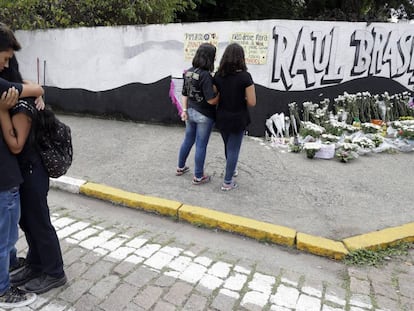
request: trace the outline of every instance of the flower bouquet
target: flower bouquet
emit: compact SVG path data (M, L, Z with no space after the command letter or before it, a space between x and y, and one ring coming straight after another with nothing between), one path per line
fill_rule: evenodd
M321 144L317 142L308 142L304 144L303 149L305 150L307 158L312 159L313 159L317 151L319 151L321 148Z
M392 127L396 129L397 131L397 137L402 138L400 139L414 140L414 120L403 120L401 121L396 121L392 122Z
M359 147L357 151L360 155L368 153L372 151L375 147L375 143L369 138L365 136L360 136L362 137L357 137L351 141Z
M315 138L317 138L321 136L321 134L325 132L325 128L311 122L307 121L302 121L301 123L300 134L302 137L311 136Z
M353 159L358 158L358 153L355 151L358 149L358 145L357 145L353 143L343 143L341 144L340 144L335 153L336 158L345 163Z
M376 124L370 123L366 122L368 123L362 123L361 126L362 131L366 134L370 133L373 134L377 133L382 129L381 126Z

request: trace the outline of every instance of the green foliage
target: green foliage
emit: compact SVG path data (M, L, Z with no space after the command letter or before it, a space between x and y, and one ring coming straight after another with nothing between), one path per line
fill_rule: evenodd
M304 4L302 14L302 18L309 19L339 20L348 21L365 21L369 22L378 21L385 21L389 18L391 13L396 12L399 18L413 18L414 8L412 1L408 0L303 0Z
M21 29L26 30L52 28L109 26L160 23L168 23L173 22L176 18L176 14L183 11L195 8L195 3L191 0L79 0L8 0L0 0L0 21L4 22L14 29Z
M398 257L407 256L409 249L413 247L412 243L401 242L389 247L385 249L371 250L361 249L351 252L347 255L345 257L343 261L348 265L369 266L377 266L382 265L393 257Z

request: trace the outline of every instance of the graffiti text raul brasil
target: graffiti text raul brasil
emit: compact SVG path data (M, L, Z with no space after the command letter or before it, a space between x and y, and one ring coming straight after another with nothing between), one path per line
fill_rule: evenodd
M333 26L323 31L317 30L308 26L304 26L295 34L291 28L276 25L273 29L274 51L272 77L272 83L279 84L277 88L282 90L299 89L307 89L345 82L357 78L372 76L384 77L397 80L407 87L414 84L414 56L413 52L414 44L414 29L406 27L403 33L398 29L392 30L376 26L368 27L364 29L355 29L351 32L343 33L340 27Z

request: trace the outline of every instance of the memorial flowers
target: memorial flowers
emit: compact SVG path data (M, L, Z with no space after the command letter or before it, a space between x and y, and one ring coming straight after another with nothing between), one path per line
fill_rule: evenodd
M321 134L325 132L325 128L321 126L315 124L309 121L302 121L301 123L300 134L302 137L311 136L315 138L317 138L321 136Z
M366 134L370 133L374 134L379 132L382 129L380 125L375 124L366 122L367 123L361 123L361 127L362 131Z
M321 144L317 142L308 142L304 144L303 149L305 150L307 158L312 159L313 159L317 151L319 151L321 148Z
M355 151L359 148L357 144L346 142L339 145L335 152L335 157L342 162L346 163L353 159L358 158L358 153Z

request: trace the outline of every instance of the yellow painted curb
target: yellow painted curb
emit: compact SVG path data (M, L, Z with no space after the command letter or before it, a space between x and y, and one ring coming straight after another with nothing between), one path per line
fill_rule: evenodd
M297 249L309 252L313 254L331 258L338 260L343 259L348 253L348 251L342 242L340 242L321 237L314 236L303 233L298 232L296 238L296 245Z
M396 227L384 229L379 231L373 232L352 237L344 239L343 241L346 246L349 250L368 249L375 250L379 248L384 248L390 246L399 242L414 242L414 223L410 223L408 224Z
M259 240L271 241L271 242L284 245L293 246L295 241L296 231L287 227L280 226L268 223L258 221L243 217L194 206L184 204L178 211L178 216L179 220L184 220L196 225L200 225L208 227L219 228L225 231L238 233L239 234Z
M178 210L182 204L180 202L142 195L99 184L88 182L80 186L80 193L89 196L119 204L134 208L157 213L177 218Z

